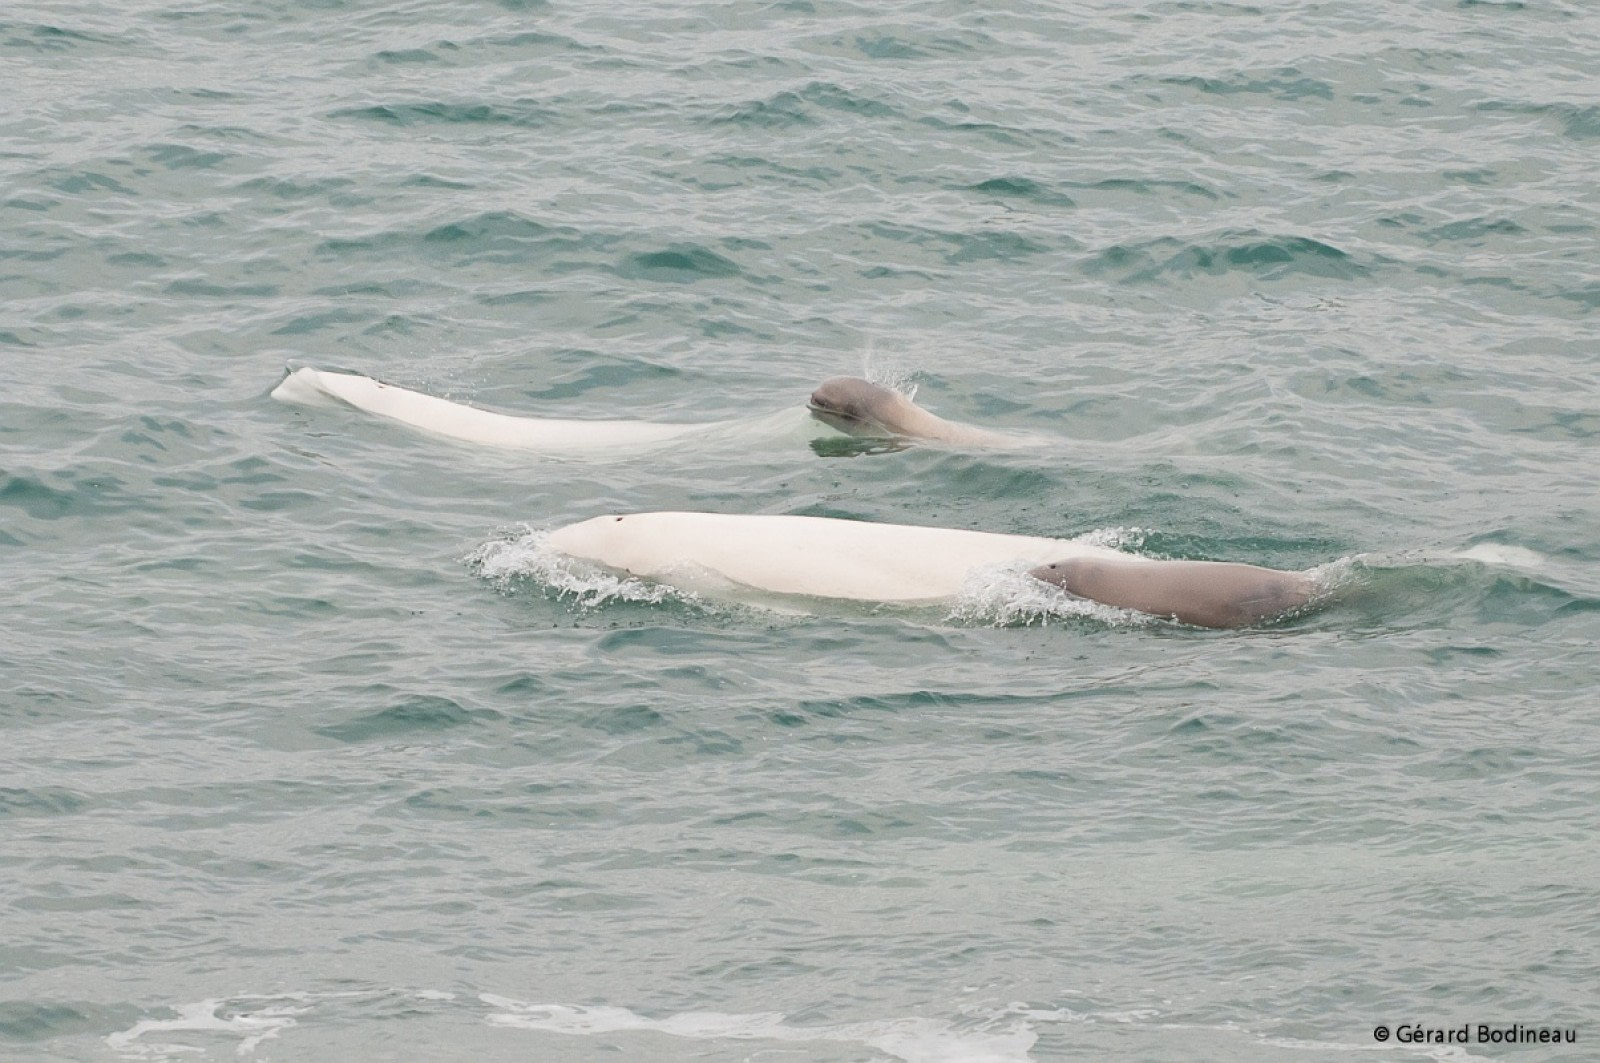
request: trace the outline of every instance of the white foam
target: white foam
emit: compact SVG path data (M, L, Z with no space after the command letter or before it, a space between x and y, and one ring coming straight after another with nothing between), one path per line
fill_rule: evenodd
M526 1003L484 993L479 1000L498 1010L487 1017L492 1025L576 1036L630 1032L651 1032L680 1038L711 1041L771 1041L802 1044L831 1043L861 1044L907 1063L1012 1063L1027 1061L1036 1036L1026 1022L1007 1015L1004 1029L963 1029L947 1021L917 1017L814 1026L793 1026L781 1012L734 1013L686 1012L655 1020L621 1007Z
M1547 563L1546 557L1531 549L1508 544L1484 542L1449 555L1458 560L1474 561L1479 563L1527 569L1543 569Z
M862 352L860 376L876 384L899 392L914 400L916 388L914 381L916 371L899 355L880 353L874 340L868 340Z
M1236 1022L1199 1023L1167 1020L1159 1009L1139 1007L1076 1011L1064 1007L1048 1008L1021 1003L963 1008L965 1014L952 1019L912 1016L804 1026L778 1011L752 1012L687 1011L653 1019L624 1007L526 1002L484 992L475 1001L489 1009L481 1020L494 1027L526 1030L577 1038L642 1033L702 1042L767 1042L790 1045L858 1045L904 1063L1030 1063L1040 1028L1057 1025L1130 1027L1155 1033L1168 1043L1172 1032L1221 1034L1255 1046L1274 1049L1285 1059L1303 1051L1321 1058L1331 1053L1392 1054L1396 1046L1364 1039L1320 1041L1277 1034ZM211 1057L218 1039L229 1041L236 1058L254 1057L260 1045L299 1023L298 1017L335 1001L385 1000L395 997L444 1004L475 1011L471 998L443 990L377 989L364 992L249 994L173 1006L174 1018L142 1020L103 1039L118 1059L147 1061ZM1457 1046L1406 1046L1407 1054L1441 1063L1461 1063L1486 1059Z
M1146 530L1138 527L1113 527L1087 532L1077 537L1075 541L1121 551L1136 552L1142 549L1148 534Z
M1047 625L1052 621L1089 619L1113 626L1142 626L1161 622L1158 618L1076 597L1030 576L1028 566L1012 565L1000 567L982 567L969 573L946 618L952 622L984 624L1000 627Z
M558 597L572 599L580 607L591 608L614 601L654 604L669 600L697 601L695 594L666 585L615 575L594 565L561 554L548 546L549 531L524 525L504 537L483 544L463 559L477 575L495 584L504 592L511 591L519 580L533 580L555 591Z
M277 1036L282 1029L296 1025L296 1017L310 1009L304 994L289 994L283 996L234 998L230 1000L210 999L174 1006L177 1018L140 1020L132 1028L107 1035L105 1041L112 1051L126 1059L150 1059L186 1054L204 1054L206 1049L190 1044L159 1042L146 1039L151 1035L196 1034L217 1034L240 1037L235 1052L240 1057L252 1055L262 1042ZM264 1001L271 1002L226 1016L219 1014L222 1009L235 1007L238 1001Z

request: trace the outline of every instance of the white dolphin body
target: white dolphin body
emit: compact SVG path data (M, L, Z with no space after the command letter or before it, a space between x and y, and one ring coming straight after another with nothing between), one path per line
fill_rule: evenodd
M432 434L469 443L563 457L622 457L692 438L741 442L749 437L803 432L806 438L839 436L843 433L816 421L801 407L736 420L695 423L661 423L633 420L597 420L521 417L487 411L357 375L304 367L292 371L270 395L282 402L316 406L340 403Z
M1040 565L1072 558L1147 560L1084 541L804 516L719 514L687 512L653 512L602 516L553 530L545 542L551 550L620 573L699 592L738 595L739 591L869 602L916 604L956 598L976 570Z

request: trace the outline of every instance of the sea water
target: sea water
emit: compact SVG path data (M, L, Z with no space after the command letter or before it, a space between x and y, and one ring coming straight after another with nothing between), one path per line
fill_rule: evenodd
M1279 1060L1591 1060L1600 1052L1600 476L1600 8L1577 0L1227 3L709 3L12 0L0 15L0 838L0 1057L22 1060ZM817 515L1102 540L1150 555L1338 569L1349 593L1320 612L1234 633L1030 602L1025 581L997 577L943 610L737 605L551 564L537 549L546 530L604 512L660 509ZM865 373L906 386L941 416L1058 442L1030 451L828 446L781 434L598 463L484 451L341 409L296 409L267 397L294 365L348 370L512 414L715 422L796 408L824 376ZM1480 1043L1479 1028L1560 1032L1563 1040Z

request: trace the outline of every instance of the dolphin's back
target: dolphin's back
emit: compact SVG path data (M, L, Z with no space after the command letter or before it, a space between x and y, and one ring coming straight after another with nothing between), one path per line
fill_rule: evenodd
M660 512L602 516L552 531L547 542L554 550L622 573L698 590L717 590L719 582L772 594L893 603L925 602L956 597L973 570L1008 565L1037 565L1067 557L1127 557L1109 548L1060 539L805 516Z
M274 398L287 402L319 406L335 400L370 414L384 417L433 434L470 443L559 454L577 454L647 446L683 437L710 427L703 424L661 423L627 420L591 420L519 417L488 411L387 384L359 375L304 368L295 370L271 393Z

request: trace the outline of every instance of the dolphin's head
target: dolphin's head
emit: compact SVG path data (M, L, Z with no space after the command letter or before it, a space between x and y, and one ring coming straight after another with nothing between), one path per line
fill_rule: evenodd
M1030 576L1061 588L1072 596L1160 617L1172 617L1184 623L1213 628L1238 628L1272 620L1319 602L1324 597L1315 578L1307 573L1276 570L1238 563L1189 560L1104 559L1072 558L1031 569Z
M814 417L845 433L856 436L887 437L903 434L894 427L898 413L909 401L901 394L861 378L840 376L825 380L811 395L808 406Z

